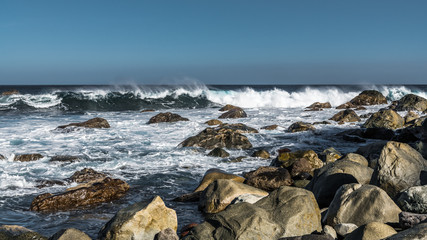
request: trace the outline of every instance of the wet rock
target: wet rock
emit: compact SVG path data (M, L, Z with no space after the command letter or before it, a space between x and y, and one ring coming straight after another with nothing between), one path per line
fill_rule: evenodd
M39 160L40 159L44 157L43 155L39 154L23 154L19 155L16 155L14 159L14 161L26 162Z
M148 124L158 123L167 122L172 122L185 121L189 121L189 119L187 118L181 117L180 115L169 112L164 112L166 113L160 113L152 117L148 122Z
M383 109L373 114L363 125L364 128L382 128L393 129L402 128L404 125L404 119L397 113L393 110L387 109Z
M404 211L423 214L427 214L427 185L423 186L419 186L411 187L401 192L397 200L397 203L402 210Z
M288 186L292 185L293 181L292 181L290 173L286 169L277 167L259 167L259 168L244 175L246 179L245 183L251 186L267 191L272 191L279 188L281 186Z
M356 111L367 110L367 108L362 106L359 106L355 109Z
M112 240L115 239L131 239L152 240L155 236L159 232L169 228L176 232L177 228L177 217L174 210L166 207L162 199L158 195L152 199L153 200L136 203L118 211L114 217L102 228L98 235L98 239Z
M343 109L356 108L357 106L349 102L342 104L336 107L336 109Z
M374 90L365 90L349 102L356 106L363 105L370 105L387 104L387 102L386 98L383 94L378 91Z
M96 171L90 168L85 168L83 169L75 172L69 179L71 182L81 183L85 183L100 179L107 177L107 174L99 172Z
M427 169L427 161L424 160L420 153L408 145L408 144L390 141L383 148L371 180L371 184L378 186L385 190L393 199L400 191L419 184L420 171Z
M140 113L152 112L156 112L155 111L154 109L143 109L145 110L141 110Z
M290 173L292 178L295 179L302 179L300 180L307 179L311 179L313 174L313 169L309 161L305 158L300 158L296 160L295 160L293 164L289 167L287 168Z
M289 132L296 133L294 132L310 131L314 131L315 129L315 128L312 124L303 122L296 122L289 126L290 127L286 130Z
M37 185L36 186L37 188L41 188L48 187L56 185L64 186L66 183L64 181L58 180L36 180Z
M320 122L314 122L313 125L327 125L332 124L330 122L326 121L322 121Z
M330 103L328 102L323 103L317 102L314 103L307 107L305 108L330 108L332 107Z
M71 130L74 128L110 128L110 126L107 120L102 118L97 117L84 122L76 123L71 123L67 125L58 126L57 129L66 129Z
M239 108L234 108L219 116L219 119L234 118L246 118L247 116L246 112L243 109Z
M402 231L387 238L384 240L416 240L414 239L424 240L427 235L427 223L420 223L412 228Z
M75 162L81 160L82 158L78 156L62 155L59 155L51 157L50 162Z
M360 165L368 167L369 164L366 158L359 154L353 153L348 153L343 157L338 160L343 160L352 161L360 164Z
M325 164L319 158L317 154L312 150L298 150L300 151L288 152L283 152L279 153L279 156L270 164L273 166L287 168L292 166L297 159L303 158L307 159L312 167L313 170L321 167Z
M63 229L59 231L49 238L49 240L78 240L91 240L91 238L85 233L77 229L73 228L69 228L67 229Z
M224 131L227 130L231 130L238 133L258 133L258 130L254 129L256 128L253 128L241 123L238 123L234 124L221 124L218 128Z
M328 120L332 120L338 122L357 122L361 121L361 120L354 110L348 109L341 111L336 114L331 118Z
M395 110L400 111L407 111L414 110L422 112L426 110L427 110L427 99L424 98L420 96L413 94L407 94L397 102L397 104L395 108Z
M278 125L276 124L273 125L265 126L260 129L269 130L276 130L278 127Z
M427 214L421 214L409 212L406 212L402 211L399 215L399 224L403 230L404 229L411 228L423 221L427 220Z
M334 228L339 236L345 237L348 234L352 232L358 228L358 226L352 223L342 223L340 224L336 224L334 227Z
M322 230L320 219L320 211L314 198L311 192L303 189L292 187L282 187L254 204L244 203L230 205L227 209L219 213L207 216L205 222L195 227L186 238L187 240L204 239L252 239L275 240L281 237L299 236Z
M340 152L335 149L332 147L325 149L321 154L320 152L319 157L323 162L328 163L334 162L338 159L342 157Z
M376 186L357 184L353 183L344 185L338 189L328 209L326 217L326 223L329 225L334 226L341 223L353 223L359 226L372 222L392 223L396 223L400 220L398 214L402 211L399 208L387 194L386 192Z
M320 207L326 207L330 204L334 197L336 192L342 185L350 183L357 183L366 184L370 181L372 174L373 170L371 168L364 166L352 161L344 160L338 160L334 162L329 164L328 164L314 172L314 176L310 183L307 185L306 189L311 190L316 198Z
M1 225L0 228L0 232L4 233L11 237L16 236L23 235L21 234L29 233L33 232L33 231L24 227L16 225Z
M230 104L228 104L223 107L218 110L221 111L227 111L238 108L241 108Z
M223 122L219 120L215 119L211 119L213 120L209 120L204 123L210 126L218 125L223 124Z
M248 185L230 180L222 179L218 179L211 183L202 194L200 197L199 205L199 209L206 213L217 213L223 210L237 197L244 194L254 194L263 196L267 196L269 194L264 191L257 188L252 187Z
M7 96L20 94L18 90L14 89L13 89L9 91L5 91L1 93L3 94L0 95L4 96Z
M366 113L368 114L363 114L358 117L362 118L368 118L372 116L374 114L372 113Z
M66 192L53 195L49 193L40 195L33 200L31 204L30 210L35 211L64 211L81 207L98 204L104 202L108 202L119 198L123 196L129 188L129 185L125 182L119 179L114 179L108 177L88 183L82 184L67 190Z
M175 231L174 230L170 228L166 228L155 235L154 240L179 240L179 238Z
M269 151L268 153L266 150L259 150L257 151L256 151L250 156L254 157L266 159L269 159L270 157Z
M361 226L347 235L344 240L380 240L388 237L393 235L397 233L392 227L386 224L377 222L372 222Z
M4 160L5 158L1 153L0 156L0 160Z
M229 157L230 155L229 153L221 148L217 148L213 149L210 153L209 151L208 156L217 157L226 158L224 157Z
M188 138L178 145L181 147L201 147L207 149L221 148L234 149L247 149L252 148L252 144L250 142L247 137L239 133L234 130L221 127L214 128L207 128L195 136Z

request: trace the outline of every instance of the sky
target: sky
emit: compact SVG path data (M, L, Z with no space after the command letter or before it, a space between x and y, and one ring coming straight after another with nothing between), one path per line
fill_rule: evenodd
M134 0L111 1L107 0L0 0L0 85L38 84L170 84L189 79L208 84L427 84L427 0L354 0L270 0L266 1L238 0L218 0L212 1L190 0L158 0L154 1Z

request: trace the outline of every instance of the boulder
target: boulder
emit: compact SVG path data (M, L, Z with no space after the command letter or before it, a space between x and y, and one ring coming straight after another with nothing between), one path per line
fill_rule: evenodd
M427 185L423 185L425 186L419 186L411 187L401 192L397 200L397 203L402 210L404 211L423 214L427 214Z
M100 231L98 235L98 239L112 240L113 239L130 239L153 240L156 234L170 227L175 233L177 229L177 216L174 210L166 207L162 199L158 195L151 200L147 201L139 202L120 210L116 214Z
M241 108L230 104L228 104L219 109L219 111L227 111L238 108Z
M217 157L225 158L230 156L230 154L226 151L221 148L217 148L213 149L210 153L209 151L208 156Z
M402 231L387 238L384 240L424 240L427 235L427 223L420 223L412 228Z
M75 172L68 180L69 180L72 182L81 183L85 183L100 179L103 179L108 176L108 175L104 173L98 172L90 168L85 168L83 169Z
M397 113L393 110L389 109L383 109L373 114L363 125L364 128L382 128L393 129L402 128L404 125L404 119Z
M377 139L390 141L391 140L395 137L395 133L393 130L385 128L366 128L362 133L362 137L372 139Z
M215 119L211 119L213 120L209 120L204 123L210 126L218 125L223 124L223 122L219 120Z
M244 203L249 203L253 204L255 203L266 196L254 194L244 194L235 198L231 203L232 204L236 204L246 202Z
M329 235L325 234L305 234L307 235L292 237L286 237L280 238L277 240L334 240L334 238Z
M312 109L317 109L330 108L332 107L330 103L328 102L323 103L317 102L314 103L307 107L305 108Z
M336 114L331 118L328 120L332 120L338 122L357 122L361 121L361 120L355 111L350 109L346 109L346 110L341 111Z
M414 110L422 112L427 110L427 99L424 98L420 96L412 94L407 94L398 101L395 110L400 111L407 111Z
M328 164L314 172L314 176L310 183L306 187L306 189L313 191L314 195L316 198L320 207L326 207L330 204L334 197L336 192L342 185L350 183L357 183L364 184L369 183L372 175L373 170L370 168L353 161L343 160L338 160L334 162L329 164Z
M405 124L405 125L409 125L417 119L421 117L416 113L412 111L408 111L408 113L406 114L404 118Z
M289 186L293 184L290 173L286 169L277 167L259 167L259 168L244 175L246 179L245 183L251 186L267 191L272 191L279 188L281 186Z
M293 132L291 133L306 131L311 131L315 130L315 128L312 124L304 122L298 122L291 124L287 130L289 132Z
M334 148L332 147L326 149L321 153L319 154L319 158L324 162L327 164L333 162L334 162L338 159L342 157L341 153Z
M267 196L269 194L262 190L250 186L245 184L236 182L232 180L222 179L218 179L211 183L203 192L200 197L199 205L199 209L206 213L217 213L223 210L237 197L244 194L254 194L263 196Z
M170 228L166 228L155 235L154 240L179 240L179 238L177 234L174 230Z
M85 233L77 229L73 228L69 228L67 229L63 229L59 231L49 238L49 240L91 240L91 238Z
M352 104L357 106L362 105L370 105L387 104L387 100L385 96L381 93L379 91L373 90L365 90L357 96L351 100L350 101Z
M13 236L18 236L22 234L27 233L33 232L33 231L24 227L16 225L1 225L0 228L0 232L4 233L12 237Z
M185 121L189 121L189 119L187 118L181 117L180 115L169 112L164 112L166 113L160 113L156 115L149 119L148 124L158 123L165 122L172 122Z
M43 194L35 197L31 204L30 210L35 211L64 211L111 201L119 198L123 196L129 188L129 185L125 182L119 179L114 179L107 177L104 179L82 184L76 187L68 189L66 192L53 195L50 193Z
M348 153L343 157L338 160L343 160L352 161L360 164L360 165L368 167L369 164L366 158L363 156L359 154L355 153Z
M15 225L1 225L0 228L0 239L3 240L47 240L47 238L43 236L38 233L28 229L27 228Z
M345 184L338 189L328 209L326 217L326 223L329 225L334 226L341 223L353 223L359 226L372 222L393 223L397 223L399 220L399 214L401 211L399 208L387 194L384 190L372 185L352 184Z
M110 126L107 120L102 118L97 117L84 122L76 123L71 123L67 125L58 126L57 129L63 129L82 128L110 128Z
M347 235L344 239L345 240L380 240L388 237L393 235L397 233L392 227L386 224L378 222L372 222L361 226Z
M226 112L219 116L219 119L234 118L246 118L247 116L246 112L243 109L239 108L235 108Z
M247 149L252 148L252 144L250 142L247 137L239 133L234 130L221 127L214 128L207 128L195 136L188 138L178 145L181 147L200 147L208 149L220 148L237 149Z
M16 155L14 159L14 161L26 162L39 160L40 159L44 157L43 155L39 154L19 154L21 155Z
M308 160L313 169L321 168L324 164L319 158L317 154L312 150L297 150L299 151L289 152L279 152L279 156L270 164L273 166L282 167L287 168L293 165L295 161L301 158L304 158Z
M336 109L343 109L356 108L357 106L349 102L342 104L336 107Z
M401 191L405 189L419 184L420 172L427 168L427 161L422 157L420 153L408 145L408 144L390 141L383 148L371 180L371 184L381 187L383 189L393 198Z
M262 127L261 128L261 129L266 130L276 130L279 126L276 124L272 125L270 125Z
M270 157L270 155L268 151L264 150L260 150L256 151L250 156L254 157L266 159L269 159Z
M282 187L277 190L273 191L270 195L253 204L243 203L230 205L227 209L217 214L208 215L205 222L195 227L185 239L189 240L202 239L252 239L275 240L281 237L299 236L322 230L320 219L320 211L311 191L293 187Z
M307 179L312 177L313 173L313 169L309 161L305 158L300 158L296 160L295 160L293 164L289 167L287 168L290 173L291 177L294 179Z
M408 212L401 212L399 215L399 224L402 229L412 228L413 227L421 222L426 221L427 219L427 214L420 214Z
M328 225L325 225L323 228L322 233L325 235L329 235L333 238L331 239L337 239L338 237L336 232L334 228Z
M361 155L365 157L368 161L369 163L369 167L375 169L376 166L380 155L381 155L382 148L383 149L387 142L383 141L384 142L378 142L359 147L356 151L356 153Z
M352 232L358 228L358 226L352 223L340 223L335 225L334 228L339 236L345 237L348 234Z
M234 124L222 124L218 127L222 130L231 130L237 133L258 133L258 130L254 129L256 128L253 128L241 123L238 123Z

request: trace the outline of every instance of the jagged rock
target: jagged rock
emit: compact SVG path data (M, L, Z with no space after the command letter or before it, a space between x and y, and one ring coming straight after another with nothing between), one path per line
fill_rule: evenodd
M226 151L221 148L217 148L213 149L210 153L209 151L208 156L217 157L225 158L226 157L230 156L230 154Z
M402 231L387 238L384 240L424 240L427 235L427 223L420 223L412 228Z
M307 107L305 108L311 109L315 109L330 108L332 107L330 103L328 102L323 103L317 102L314 103Z
M382 128L393 129L402 128L404 125L404 119L397 113L393 110L389 109L383 109L373 114L363 125L363 127L368 128Z
M397 233L392 227L386 224L377 222L372 222L361 226L347 235L344 240L380 240L388 237L393 235Z
M26 162L39 160L40 159L44 157L43 155L39 154L23 154L19 155L16 155L14 159L14 161Z
M409 112L405 115L404 119L405 123L405 125L407 125L419 118L421 117L416 113L412 111L407 111Z
M401 191L405 189L419 184L420 171L427 169L427 161L422 158L421 154L407 144L390 141L383 148L371 180L371 184L379 186L387 192L393 198Z
M238 108L241 108L230 104L228 104L223 107L218 110L221 111L227 111Z
M199 209L206 213L217 213L223 210L237 197L244 194L254 194L263 196L267 196L269 194L264 191L250 186L245 184L236 182L232 180L222 179L218 179L211 183L205 190L200 197L199 205Z
M348 234L352 232L358 228L358 226L352 223L340 223L335 225L334 228L339 236L345 237Z
M110 128L110 126L107 120L102 118L97 117L84 122L76 123L71 123L67 125L58 126L57 129L67 129L72 130L72 128L80 128L78 127L85 128Z
M247 149L252 148L252 144L250 142L247 137L231 129L222 127L217 127L215 128L207 128L195 136L188 138L178 145L181 147L200 147L208 149L220 148L237 149Z
M332 120L338 122L357 122L361 121L361 120L354 110L348 109L341 111L336 114L331 118L328 120Z
M276 130L278 127L278 125L276 124L273 125L265 126L260 129L269 130Z
M82 184L70 189L63 193L55 194L55 195L48 193L37 196L32 202L31 205L30 210L35 211L63 211L77 208L111 201L119 198L123 196L129 188L129 185L125 182L119 179L112 179L106 176L106 178L88 183Z
M332 147L325 149L321 154L320 152L319 157L323 162L328 163L334 162L338 159L342 157L340 152L335 149Z
M156 234L170 227L175 233L177 229L177 217L174 210L166 207L162 199L158 195L151 200L147 201L139 202L120 210L116 214L99 232L98 239L112 240L115 239L130 239L153 240Z
M69 228L67 229L63 229L59 231L49 238L49 240L78 240L91 240L91 238L85 233L77 229L73 228Z
M427 214L427 185L423 186L419 186L411 187L401 192L397 200L397 203L402 210L404 211L423 214Z
M213 120L210 120L204 123L210 126L223 124L223 122L219 120L215 119L211 119Z
M254 204L244 203L230 205L227 209L217 214L208 215L205 222L195 227L185 240L208 239L252 239L275 240L281 237L299 236L322 230L320 219L320 211L311 191L293 187L282 187Z
M404 229L411 228L420 223L427 220L427 214L421 214L409 212L404 212L404 211L399 214L399 224L403 230Z
M246 112L243 109L236 107L219 116L220 119L233 118L246 118L247 116Z
M281 167L287 168L293 165L295 161L301 158L306 158L310 163L313 169L321 168L324 164L319 158L317 154L312 150L298 150L300 151L288 152L280 152L278 157L271 163L272 166Z
M336 109L343 109L356 108L357 106L349 102L342 104L336 107Z
M378 91L374 90L365 90L357 96L350 101L353 105L359 106L360 105L370 105L387 104L387 101L384 95Z
M354 184L345 184L338 189L333 200L329 206L326 218L326 223L329 225L334 226L341 223L353 223L359 226L372 222L392 223L396 223L400 220L398 214L402 211L399 208L387 194L386 192L375 186L358 184L352 183Z
M185 121L189 121L189 119L187 118L181 117L180 115L169 112L164 112L166 113L160 113L152 117L148 122L148 124L158 123L165 122L172 122Z
M252 157L256 157L265 159L269 159L270 158L270 154L265 150L257 150L259 151L255 151L252 155Z
M334 162L329 164L315 171L314 176L310 183L307 185L306 189L311 190L316 198L320 207L326 207L330 204L334 197L336 192L342 185L350 183L359 183L364 184L369 183L372 175L373 170L368 167L352 161L344 160L338 160Z
M291 133L306 131L311 131L315 130L315 128L312 124L303 122L298 122L291 124L287 130L289 132L293 132Z
M166 228L155 235L154 240L179 240L179 238L175 231L174 230L170 228Z
M424 98L420 96L412 94L407 94L397 102L397 106L396 104L395 110L399 111L403 111L416 110L422 112L427 110L427 99Z
M59 155L51 157L50 162L73 162L81 160L82 158L78 156L62 155Z
M360 164L360 165L368 167L369 164L366 158L359 154L353 153L348 153L343 157L338 160L346 160L355 162Z
M98 172L90 168L85 168L83 169L75 172L69 179L70 181L78 183L85 183L100 179L107 177L107 174L99 172Z
M272 191L279 188L281 186L289 186L293 184L290 173L286 169L277 167L259 167L259 168L246 174L245 177L246 178L245 183L251 186L267 191Z

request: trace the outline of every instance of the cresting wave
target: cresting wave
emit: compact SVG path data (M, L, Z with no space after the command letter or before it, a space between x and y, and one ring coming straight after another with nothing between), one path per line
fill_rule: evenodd
M0 96L0 111L21 111L50 110L54 109L64 111L135 111L145 109L186 109L216 107L227 104L231 104L247 108L300 108L305 107L315 102L329 102L334 106L347 102L365 89L374 89L383 93L389 101L397 100L410 92L427 98L427 86L363 86L286 86L274 87L262 86L240 87L241 88L223 86L219 87L199 86L143 87L135 87L118 90L113 87L107 87L87 89L83 88L70 90L56 89L46 93L31 92L7 96Z

